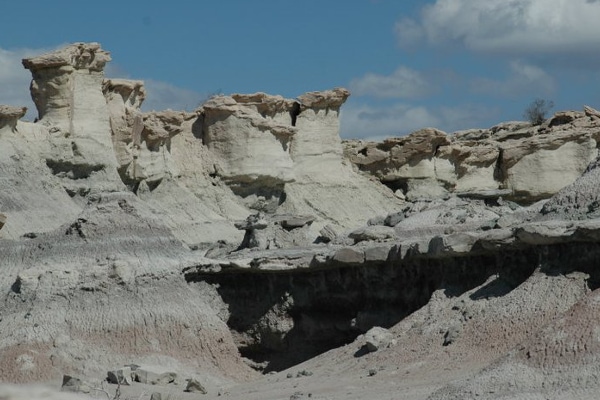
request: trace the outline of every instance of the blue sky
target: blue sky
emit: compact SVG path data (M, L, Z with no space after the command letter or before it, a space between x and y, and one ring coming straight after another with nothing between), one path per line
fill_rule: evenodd
M56 0L51 2L8 2L0 14L0 103L33 107L28 92L30 74L21 67L20 59L77 41L97 41L111 53L113 60L106 69L107 76L145 80L149 95L143 109L193 109L211 94L267 92L293 98L307 91L328 89L339 86L350 88L352 95L342 110L342 138L381 138L406 134L419 128L431 126L450 132L461 129L493 126L501 121L522 119L523 110L535 98L553 100L556 110L581 110L584 104L600 109L600 0L431 0L427 1L373 0L309 0L129 1L91 2Z

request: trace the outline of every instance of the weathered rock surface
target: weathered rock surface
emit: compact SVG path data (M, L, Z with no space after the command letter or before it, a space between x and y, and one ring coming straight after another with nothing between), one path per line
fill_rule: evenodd
M561 190L547 202L544 205L541 210L541 214L538 219L594 219L600 217L600 193L598 189L600 182L600 159L597 159L589 165L583 175L575 181Z
M379 327L374 327L365 333L365 345L370 352L373 352L387 347L391 345L394 339L393 336L387 329Z
M598 392L598 362L596 292L600 286L597 147L600 113L587 106L583 112L559 112L539 127L513 122L448 135L432 127L382 143L346 142L345 151L339 136L339 111L349 94L344 88L304 94L293 100L261 93L214 97L193 113L173 111L140 112L145 92L142 81L104 80L102 70L111 57L96 44L79 43L52 53L23 61L35 77L31 88L40 116L36 123L21 122L24 108L0 106L0 261L3 298L0 302L0 380L8 382L53 381L68 375L67 386L84 388L89 376L104 379L108 369L132 399L142 385L167 385L185 390L181 377L192 376L187 389L209 394L232 390L228 398L264 398L264 388L286 388L270 398L294 397L296 380L269 375L255 385L231 387L265 372L279 371L304 361L302 371L291 375L335 398L373 398L374 386L386 398L401 392L411 399L517 398L523 393L552 398L560 389L568 396ZM0 395L25 392L0 386Z
M251 95L218 96L208 100L198 112L202 115L201 124L201 133L204 144L220 158L217 172L222 178L232 183L249 184L258 181L263 187L275 187L294 180L293 164L289 151L290 143L297 130L292 122L292 109L295 103L280 96L270 96L262 93Z
M183 131L184 122L197 116L192 113L178 112L170 110L147 113L142 113L139 108L146 97L146 92L142 81L116 79L104 80L103 90L110 112L110 119L112 131L112 138L122 180L136 190L141 181L148 185L155 185L165 178L172 178L177 176L179 172L171 153L171 139Z
M131 385L132 381L132 372L130 367L125 367L114 370L107 371L107 381L110 383L120 385Z
M25 107L14 107L6 105L0 105L0 132L4 129L8 129L12 131L12 132L16 131L17 122L21 118L26 114L27 108Z
M46 163L55 175L71 180L90 181L86 184L68 181L64 183L76 191L96 189L105 190L117 190L123 187L115 168L117 164L111 138L111 129L108 109L102 92L103 72L105 64L111 60L109 53L101 49L99 43L77 43L51 53L23 60L23 65L31 71L33 78L31 86L32 96L38 110L38 123L48 129L49 145L43 151Z
M177 373L160 368L154 367L139 367L134 371L135 381L146 384L157 385L166 385L174 382L177 378Z
M437 198L448 192L474 197L507 198L529 203L548 198L579 177L590 162L596 158L600 128L597 111L587 106L584 112L562 112L555 115L540 126L531 126L524 123L505 123L488 129L461 131L449 135L434 129L423 129L402 138L387 139L381 143L354 141L345 141L345 155L360 170L373 175L393 188L401 188L408 199Z
M194 379L190 379L186 385L185 391L194 393L207 394L207 390L204 387L198 380Z
M68 375L64 375L61 388L61 391L65 392L86 393L91 393L91 386L87 383L78 378Z

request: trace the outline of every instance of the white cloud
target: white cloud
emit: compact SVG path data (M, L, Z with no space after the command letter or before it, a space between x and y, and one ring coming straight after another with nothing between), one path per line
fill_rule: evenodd
M426 127L434 127L449 132L465 129L480 127L486 127L497 118L500 112L499 108L467 104L458 106L431 108L406 104L398 104L379 106L360 104L347 104L342 108L341 117L341 137L346 138L360 138L372 140L381 140L388 137L402 136Z
M178 87L165 82L149 79L144 80L147 96L141 108L146 111L155 110L163 110L167 109L191 111L198 107L207 96L197 92L183 88Z
M403 18L396 23L394 29L398 38L400 45L404 47L411 47L419 42L423 39L425 35L425 31L421 25L416 21L412 19L408 18Z
M370 95L381 98L418 98L430 93L432 90L432 86L424 74L406 67L401 66L392 74L387 76L370 73L361 78L353 79L350 83L350 88L354 95L360 96L365 95Z
M439 128L450 133L460 130L476 128L486 128L496 123L501 112L500 107L480 105L465 104L463 105L448 107L449 106L440 107L438 113L442 122Z
M514 54L543 54L560 52L569 53L591 53L600 43L600 2L585 0L437 0L434 4L424 7L419 20L404 19L399 21L395 28L400 44L406 46L415 44L421 38L432 44L440 44L458 42L470 50Z
M406 104L396 104L389 106L385 106L355 105L347 104L342 108L341 117L341 135L345 138L361 138L378 139L403 135L424 127L434 127L439 125L441 121L425 107L417 106L413 106Z
M555 79L539 67L519 61L514 61L510 63L511 75L504 80L497 80L486 78L476 78L471 81L471 92L500 97L517 97L522 95L545 96L553 94L556 90L556 83Z

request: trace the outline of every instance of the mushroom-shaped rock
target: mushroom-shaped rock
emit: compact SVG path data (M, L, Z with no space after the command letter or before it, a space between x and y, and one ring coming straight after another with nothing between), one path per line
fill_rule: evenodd
M106 100L102 91L104 77L103 68L110 59L109 53L101 49L99 43L76 43L59 50L36 57L24 59L22 64L32 72L31 94L38 111L39 123L49 129L52 152L45 154L47 164L55 174L74 180L85 179L96 173L104 174L114 190L123 190L122 182L117 172L118 166L112 141L111 122ZM71 183L65 183L69 186L78 186L68 190L78 190L82 185Z
M0 130L6 127L14 132L16 131L17 121L25 115L27 111L27 107L16 107L5 105L0 105Z

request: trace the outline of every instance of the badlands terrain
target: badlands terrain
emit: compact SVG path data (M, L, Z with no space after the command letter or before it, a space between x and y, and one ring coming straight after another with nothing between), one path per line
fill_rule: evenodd
M600 388L600 129L600 113L591 107L557 113L536 127L526 122L508 122L490 128L447 133L431 128L379 142L339 139L339 113L350 93L342 88L303 94L293 100L261 93L211 97L195 111L139 111L146 94L142 81L105 79L103 70L111 55L96 43L77 43L55 52L22 60L32 75L31 94L39 115L34 123L21 120L27 111L17 105L0 105L0 333L0 399L354 399L597 399Z

